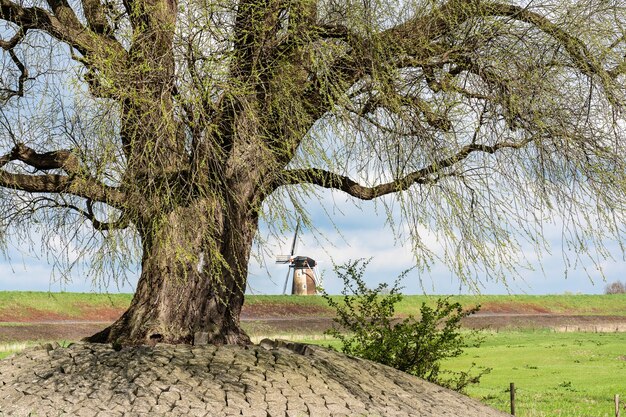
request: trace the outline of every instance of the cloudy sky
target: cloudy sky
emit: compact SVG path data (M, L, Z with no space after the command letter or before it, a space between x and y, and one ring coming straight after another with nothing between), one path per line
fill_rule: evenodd
M308 204L316 231L303 230L298 240L297 255L309 256L318 262L317 274L322 277L325 289L330 293L339 293L343 287L332 271L333 265L360 258L372 258L365 279L372 286L384 281L392 283L399 274L413 265L413 259L408 242L396 240L386 224L386 217L375 209L373 204L366 204L359 208L341 194L322 193L322 202L314 201ZM546 237L553 253L536 256L529 247L525 256L535 266L534 270L520 272L521 279L509 279L507 283L486 281L482 276L480 291L485 294L521 293L525 294L602 293L607 282L626 279L623 273L626 268L626 263L622 258L616 243L608 243L614 255L614 259L600 260L603 275L591 261L580 262L575 266L565 267L559 224L546 225ZM75 291L79 292L102 291L103 287L95 286L86 278L83 270L72 273L71 282L62 282L57 274L53 274L52 268L45 255L14 241L9 251L10 259L0 262L0 290ZM253 259L250 264L249 293L260 294L282 294L287 266L274 264L275 255L289 252L293 232L285 234L282 240L270 239L264 248L265 266ZM451 294L466 293L470 291L442 263L435 263L429 272L423 273L412 271L403 282L405 293ZM130 282L118 286L111 284L105 289L111 292L132 292L137 278L137 273L130 275ZM263 234L268 228L263 223L260 228ZM325 209L332 217L332 223L324 213Z

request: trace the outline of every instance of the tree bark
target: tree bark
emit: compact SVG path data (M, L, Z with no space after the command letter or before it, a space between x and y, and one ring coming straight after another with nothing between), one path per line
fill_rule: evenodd
M140 225L143 247L142 270L133 299L129 308L119 319L106 329L86 339L91 342L114 343L125 345L164 343L194 343L197 336L203 334L204 343L217 344L251 344L250 339L240 327L239 317L243 305L249 255L258 220L256 215L234 213L224 216L223 211L205 199L185 207L179 207L159 219Z

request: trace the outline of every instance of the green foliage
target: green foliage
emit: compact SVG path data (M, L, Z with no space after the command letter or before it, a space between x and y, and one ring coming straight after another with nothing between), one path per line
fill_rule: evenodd
M478 311L481 306L475 306L465 311L459 302L452 303L446 298L439 298L434 308L423 302L420 309L421 317L418 321L413 315L400 320L394 317L396 303L402 300L399 284L408 271L401 274L391 287L386 283L381 283L374 289L367 288L363 278L368 261L357 260L349 262L343 266L335 266L335 272L344 281L343 300L339 302L324 292L322 296L336 313L335 323L339 326L329 329L326 333L340 340L342 345L341 349L344 353L381 363L457 391L462 391L470 384L478 383L481 376L490 370L484 370L476 375L472 375L471 370L454 372L441 370L441 361L461 355L466 347L478 347L482 341L476 332L462 332L460 327L462 319Z

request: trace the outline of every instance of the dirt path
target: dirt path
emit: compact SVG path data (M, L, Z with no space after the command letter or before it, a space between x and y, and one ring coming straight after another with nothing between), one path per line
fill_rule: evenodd
M580 331L603 332L626 331L626 317L616 316L593 316L542 314L488 313L474 315L463 320L463 325L468 328L497 330L513 329L551 328L557 331ZM77 340L95 333L108 325L111 321L50 320L15 323L8 324L0 322L0 343L19 341L46 340ZM242 318L242 324L251 336L270 336L286 334L319 334L333 325L331 317L307 316L271 317L254 317L246 316Z
M0 343L27 341L39 341L60 340L75 341L100 331L123 313L122 308L92 306L85 307L84 314L79 317L62 315L33 309L24 309L17 311L0 311ZM550 328L560 331L626 331L626 317L614 316L598 316L554 314L525 306L514 308L497 304L484 306L480 313L464 319L463 324L466 328L499 330L508 329ZM242 325L252 338L293 334L298 335L321 334L332 325L332 310L323 306L292 303L255 303L245 306L242 315Z

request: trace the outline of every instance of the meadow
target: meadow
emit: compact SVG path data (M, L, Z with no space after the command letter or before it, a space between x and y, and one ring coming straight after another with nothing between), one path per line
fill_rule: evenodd
M500 313L539 313L612 316L626 316L626 294L608 295L591 295L569 294L567 295L503 295L451 296L453 302L457 301L465 306L482 305L482 311ZM104 308L125 309L130 303L133 294L56 293L19 291L0 291L0 322L5 321L2 316L8 314L26 317L34 311L70 318L81 318L95 310ZM274 309L278 314L287 307L294 307L312 310L315 314L329 316L332 312L322 297L270 295L247 295L243 311L262 307L265 313ZM396 306L396 313L401 316L418 315L421 302L433 305L439 296L407 295ZM342 296L332 296L339 301Z
M605 417L614 416L614 395L619 394L622 399L626 399L626 333L558 333L544 330L540 331L490 333L485 335L485 341L480 348L468 348L463 355L447 362L444 367L453 370L467 370L473 363L478 368L492 368L491 372L483 377L480 384L467 389L469 395L504 411L509 411L509 388L511 381L516 385L516 415L523 417Z
M466 371L473 367L473 374L490 367L490 372L482 377L480 384L470 386L467 390L467 395L502 411L510 412L510 383L514 382L516 389L516 417L614 417L614 395L619 393L622 400L626 399L626 333L592 333L580 332L560 333L548 330L483 332L485 342L478 348L469 348L459 357L443 362L443 368L452 371ZM340 343L334 340L308 339L303 342L328 346L340 349Z

